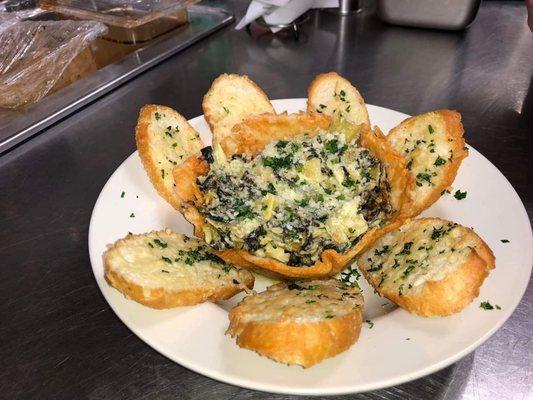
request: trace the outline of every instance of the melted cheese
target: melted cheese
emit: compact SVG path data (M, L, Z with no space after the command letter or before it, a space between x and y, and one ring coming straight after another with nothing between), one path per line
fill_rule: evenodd
M209 231L206 240L217 249L232 248L242 248L259 256L267 256L294 266L311 265L318 261L324 248L333 248L341 252L353 245L371 226L376 226L391 213L388 202L387 187L384 170L379 160L356 142L347 142L343 133L323 131L312 137L304 135L289 141L275 141L253 157L233 156L230 160L218 161L221 157L219 147L214 150L214 160L207 175L198 179L198 186L204 194L205 204L199 210L218 234ZM366 204L371 204L379 210L370 210Z
M282 283L271 286L265 291L256 295L246 297L239 305L243 322L265 321L272 322L287 321L299 323L308 323L321 322L348 314L357 308L363 308L363 298L358 288L347 285L335 279L321 280L287 283Z
M106 264L115 272L146 289L164 288L169 291L175 291L193 288L206 285L223 285L238 286L250 274L249 272L225 263L221 260L216 258L209 248L196 239L188 238L183 235L175 234L167 230L160 232L153 232L143 235L132 235L120 241L105 253ZM206 259L205 254L209 254L214 257Z
M466 259L470 255L477 244L476 236L471 234L468 230L456 224L436 219L415 220L383 236L366 252L358 256L357 263L360 269L367 272L373 285L380 290L396 291L400 294L417 293L427 281L438 281L444 279L454 272Z

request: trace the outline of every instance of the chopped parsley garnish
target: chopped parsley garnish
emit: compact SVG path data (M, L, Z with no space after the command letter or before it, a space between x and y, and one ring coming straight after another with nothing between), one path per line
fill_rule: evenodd
M412 159L407 163L406 168L409 170L413 169L412 168L413 159Z
M430 134L433 134L434 133L434 129L433 129L432 125L428 125L428 130Z
M367 272L376 272L382 269L383 267L383 263L380 264L367 270Z
M317 302L314 300L306 300L306 304L311 304Z
M156 113L154 115L156 120L160 120L161 116L162 115L158 112L154 112Z
M433 231L431 235L431 239L434 240L438 239L441 237L446 233L444 229L444 226L439 227L441 228L437 228L433 227Z
M479 307L485 310L492 310L494 309L501 310L501 308L500 306L495 304L494 307L488 300L484 302L481 302Z
M434 163L435 166L440 166L445 164L446 162L447 161L443 158L439 156L438 156Z
M365 320L365 323L367 323L370 330L371 329L374 327L374 323L370 320L369 319Z
M162 258L162 260L170 264L172 263L172 260L169 258L164 256L160 257Z
M319 104L320 109L324 109L328 107L327 106L323 104Z
M358 282L357 282L361 275L357 269L358 268L350 267L348 269L342 272L340 277L342 282L349 285L357 287L359 287L359 286Z
M331 319L335 317L335 315L329 312L326 312L325 317L327 319Z
M382 250L375 249L374 254L377 255L383 255L389 253L391 250L389 245L385 245L380 249Z
M153 240L154 243L161 248L166 248L168 246L166 242L160 240L160 239L157 238Z
M296 202L299 206L304 207L308 206L309 204L309 199L303 199L299 201L297 200Z
M120 196L122 198L124 198L125 194L125 193L123 190Z
M154 248L154 245L152 243L148 242L148 246L151 248Z
M236 285L240 284L240 282L238 280L234 279L232 280L233 284L237 284Z
M162 269L161 272L164 273L169 273L169 271Z
M506 239L501 239L501 242L504 243L509 243L510 241Z
M223 109L227 115L228 114L230 113L229 109L228 109L224 106L223 105Z
M403 247L402 250L396 255L406 255L411 253L410 249L413 244L413 242L406 242Z
M458 200L461 200L467 197L467 192L462 192L459 190L458 190L454 193L454 197Z
M283 169L288 169L292 166L293 162L293 157L290 153L284 157L265 157L263 160L263 165L269 167L270 167L274 170Z
M131 218L135 218L135 214L133 213L131 213L129 217Z
M402 277L405 279L412 271L415 267L416 266L412 264L410 265L409 265L403 273Z
M275 147L279 149L283 149L287 146L288 142L288 141L283 140L279 140L276 144Z
M427 173L418 173L416 176L418 186L420 186L423 184L419 181L425 181L429 183L430 184L432 184L431 180L431 176Z
M330 153L335 154L339 152L338 141L339 140L335 139L327 142L326 143L324 146L325 150Z
M161 169L161 176L163 180L165 177L165 170L163 169Z

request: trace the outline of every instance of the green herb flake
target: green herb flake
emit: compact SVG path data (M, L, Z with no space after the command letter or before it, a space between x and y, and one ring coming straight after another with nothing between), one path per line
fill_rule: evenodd
M324 109L328 107L327 106L323 104L319 104L320 109Z
M311 304L317 302L314 300L306 300L305 304L306 303L307 304Z
M163 169L161 169L161 176L163 180L165 177L165 170Z
M167 273L168 275L169 271L162 269L161 272L163 273Z
M428 125L428 130L430 134L433 134L434 132L434 127L433 129L432 125Z
M162 115L158 112L154 112L156 113L154 115L156 120L160 120L161 116Z
M365 323L367 323L370 330L371 329L374 327L374 323L370 320L369 319L365 320Z
M171 264L172 262L172 260L170 258L163 256L160 258L167 263Z
M443 158L439 156L438 156L434 163L435 166L441 166L445 164L446 162L447 161Z
M330 153L335 154L339 152L338 141L337 139L333 139L335 140L328 141L324 146L325 150Z
M325 317L327 319L331 319L335 317L335 315L329 312L326 312Z
M167 248L167 246L168 246L166 242L160 240L160 239L157 238L153 240L154 244L155 244L161 248Z
M126 197L125 196L125 192L123 190L120 196L122 198Z
M229 109L224 106L223 105L223 109L227 115L228 114L230 113Z
M496 308L496 309L501 310L501 307L497 305L493 306L488 300L484 302L481 302L479 307L485 310L492 310Z
M402 250L396 255L406 255L411 253L410 249L413 244L413 242L406 242L403 247Z
M467 197L467 193L466 191L462 192L459 190L458 190L454 193L454 197L458 200L461 200Z
M133 213L132 213L128 216L131 218L135 218L135 214Z
M509 243L510 241L506 239L501 239L501 242L504 243Z

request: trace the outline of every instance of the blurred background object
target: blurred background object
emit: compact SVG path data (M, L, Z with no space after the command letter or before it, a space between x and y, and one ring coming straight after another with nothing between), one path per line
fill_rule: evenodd
M391 24L416 27L452 30L462 30L472 23L476 16L481 2L480 0L377 0L379 18Z

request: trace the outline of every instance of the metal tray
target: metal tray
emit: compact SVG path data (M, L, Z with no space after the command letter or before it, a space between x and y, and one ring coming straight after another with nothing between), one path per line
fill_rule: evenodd
M151 67L182 50L219 29L231 23L234 19L232 14L224 9L198 5L188 7L189 15L189 24L177 33L163 37L144 47L107 66L43 99L35 105L19 110L0 110L0 155L22 141L29 138L50 125L136 76Z

